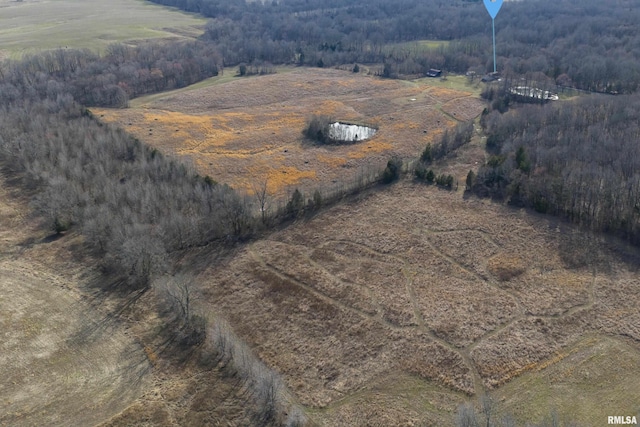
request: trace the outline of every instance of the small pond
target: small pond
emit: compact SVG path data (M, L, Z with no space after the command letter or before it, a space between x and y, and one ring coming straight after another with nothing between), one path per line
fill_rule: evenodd
M329 136L332 140L337 141L355 142L368 139L374 136L376 132L376 129L364 126L348 124L336 122L329 125Z
M525 86L519 86L515 87L512 87L508 90L513 94L520 95L520 96L549 101L548 100L554 101L559 100L559 96L555 93L544 90L537 88Z

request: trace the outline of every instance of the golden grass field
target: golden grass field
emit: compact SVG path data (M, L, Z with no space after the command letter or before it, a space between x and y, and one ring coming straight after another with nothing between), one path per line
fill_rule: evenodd
M206 268L201 274L204 307L229 319L239 333L271 367L282 373L314 422L325 426L452 425L457 404L486 392L497 402L499 413L512 412L519 421L540 422L554 409L586 426L601 426L609 413L637 414L640 391L640 355L638 251L614 240L587 235L561 221L450 192L405 181L357 200L330 208L310 220L302 221L242 248L224 264Z
M201 174L207 174L216 180L247 191L267 180L270 194L283 194L295 187L311 190L336 183L351 183L367 165L377 168L382 167L393 153L409 159L417 157L426 145L459 120L470 120L479 115L483 107L482 102L472 95L472 89L465 91L434 85L428 79L418 82L385 80L340 70L300 68L261 77L239 78L219 84L172 92L134 100L130 109L92 109L101 120L119 124L143 141L163 151L193 163ZM337 120L371 125L379 128L378 133L370 140L347 146L316 146L304 139L302 134L306 121L314 114L329 115Z

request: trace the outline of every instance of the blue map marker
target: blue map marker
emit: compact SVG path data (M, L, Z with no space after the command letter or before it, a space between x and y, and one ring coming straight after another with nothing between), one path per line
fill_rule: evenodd
M492 19L495 19L503 3L503 0L484 0L484 4L488 12Z
M484 5L492 19L493 43L493 49L494 69L494 73L497 71L496 66L496 59L495 26L495 19L503 3L503 0L484 0Z

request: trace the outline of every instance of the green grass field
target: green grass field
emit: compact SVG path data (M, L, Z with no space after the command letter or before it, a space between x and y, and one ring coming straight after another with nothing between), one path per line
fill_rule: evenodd
M443 40L419 40L417 41L395 43L386 44L385 48L388 52L400 50L409 50L421 52L437 49L441 47L445 47L451 42Z
M475 95L479 96L484 86L484 85L480 83L478 78L472 83L465 75L449 75L444 78L431 78L427 77L419 79L413 80L414 83L419 84L427 84L431 86L440 87L453 90L468 92L470 92Z
M206 20L195 15L152 4L143 0L26 0L19 2L12 0L0 0L0 58L5 57L17 58L26 53L62 47L77 48L87 48L100 52L111 43L124 41L135 42L145 39L164 38L193 38L202 34Z

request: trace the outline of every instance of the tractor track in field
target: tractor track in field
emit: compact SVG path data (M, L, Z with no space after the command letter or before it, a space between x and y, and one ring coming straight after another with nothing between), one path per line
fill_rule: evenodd
M433 342L460 356L473 380L473 387L476 395L484 395L487 391L484 382L471 355L472 351L480 344L499 335L521 321L528 318L546 318L561 319L592 308L595 302L594 290L596 281L595 271L590 285L588 302L571 308L561 314L548 316L538 316L526 313L517 293L503 288L493 279L482 276L442 250L430 241L429 236L438 234L477 233L483 240L496 249L502 249L488 234L486 230L475 228L464 228L460 229L436 230L422 230L424 237L423 241L434 254L467 274L475 280L486 284L499 293L508 295L515 305L514 314L506 321L493 328L464 346L458 346L438 336L426 323L422 313L413 278L426 269L412 265L400 255L377 250L366 244L344 239L331 239L309 248L304 255L305 261L325 274L337 285L356 286L367 296L375 310L374 314L355 307L323 292L293 276L280 267L267 261L253 248L248 249L249 254L263 268L267 269L281 279L300 288L340 310L353 313L364 319L374 322L392 330L417 330L424 334ZM399 325L385 319L383 315L385 309L382 303L366 285L345 281L311 258L311 253L317 249L332 250L331 246L337 244L356 247L363 253L353 255L353 260L368 260L400 268L405 279L404 292L410 302L415 325ZM366 253L372 254L370 258L365 256Z

